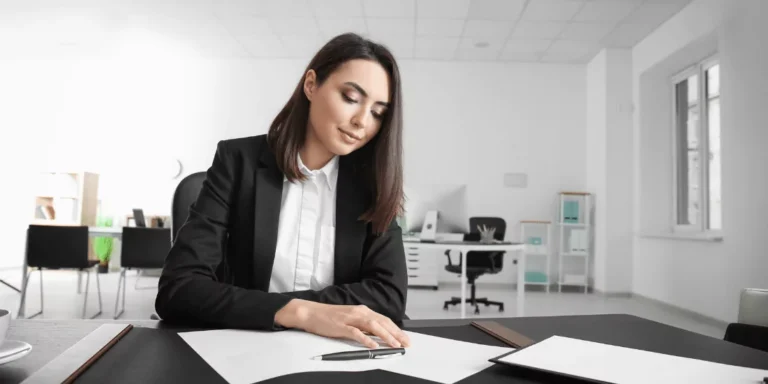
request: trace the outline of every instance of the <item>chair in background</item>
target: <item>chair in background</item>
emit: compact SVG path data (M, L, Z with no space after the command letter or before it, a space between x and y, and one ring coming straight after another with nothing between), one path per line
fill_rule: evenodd
M24 318L27 288L33 271L27 272L28 268L37 268L40 276L40 311L27 318L33 318L43 313L43 269L71 269L86 273L87 277L82 312L82 318L86 319L86 310L91 269L99 263L99 260L88 260L89 235L87 226L64 226L42 225L30 225L27 231L26 258L24 268L26 275L22 290L20 306L18 314L18 318ZM94 318L102 313L102 303L99 278L99 274L95 272L99 304L99 311L90 318Z
M179 229L184 224L188 217L189 213L189 208L196 199L202 187L203 182L206 178L206 172L198 172L186 176L178 185L173 196L172 203L171 234L171 242L172 244Z
M728 325L724 338L724 340L768 352L768 289L745 288L741 291L737 323L732 323Z
M170 229L166 228L156 228L124 227L122 233L121 260L121 271L118 283L117 298L116 296L114 319L118 319L123 313L125 309L126 293L126 271L133 269L159 269L163 268L164 262L171 246L170 239ZM122 291L122 307L118 314L118 307ZM138 280L141 275L137 275L137 280L135 289L138 289Z
M471 295L464 301L475 307L475 314L479 314L479 304L499 306L499 311L504 311L504 302L490 301L486 298L476 298L476 287L475 282L478 277L485 274L495 274L501 271L503 267L504 251L469 251L466 256L466 276L471 288ZM470 233L465 235L464 241L480 241L480 232L479 227L495 227L494 240L503 241L506 230L506 223L502 218L490 217L472 217L470 220ZM453 264L450 255L450 250L446 250L445 254L448 260L448 264L444 269L449 272L461 274L463 258L460 252L458 264ZM444 309L448 309L449 305L461 304L461 297L453 297L444 303Z

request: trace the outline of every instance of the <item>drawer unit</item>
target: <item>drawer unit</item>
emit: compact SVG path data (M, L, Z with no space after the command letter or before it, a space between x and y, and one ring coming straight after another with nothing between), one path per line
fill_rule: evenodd
M416 247L410 247L406 244L405 249L406 264L408 277L408 287L431 287L436 290L438 286L438 263L437 257L439 252L432 250L421 250Z

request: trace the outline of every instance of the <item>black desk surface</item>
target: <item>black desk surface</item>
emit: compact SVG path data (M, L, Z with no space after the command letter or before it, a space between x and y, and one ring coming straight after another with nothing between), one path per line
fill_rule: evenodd
M768 353L763 352L630 315L590 315L578 316L504 318L493 319L535 340L541 340L555 334L621 346L698 359L760 369L768 369ZM28 355L16 361L0 366L0 383L18 383L45 365L102 324L111 323L129 323L139 327L181 330L156 321L64 320L13 320L6 339L26 341L33 346L33 351ZM498 341L468 325L473 319L451 320L407 320L403 328L422 333L464 341L502 346ZM338 383L349 382L383 383L400 382L427 382L383 371L356 372L355 373L313 372L286 376L270 380L269 383L328 382ZM462 383L532 383L551 382L554 378L520 371L510 367L495 365L460 382ZM125 351L118 348L135 331L142 331L138 328L132 331L103 357L105 363L99 367L101 360L83 376L84 382L88 382L103 371L112 373L121 370L116 361L125 361ZM200 379L210 374L212 370L198 357L203 366L196 365ZM143 378L151 378L152 370L144 369ZM107 382L121 382L115 379L121 375L112 375ZM156 382L171 382L168 377L158 378ZM175 335L169 331L169 340ZM194 359L197 355L193 353L189 357ZM142 333L136 332L136 338Z

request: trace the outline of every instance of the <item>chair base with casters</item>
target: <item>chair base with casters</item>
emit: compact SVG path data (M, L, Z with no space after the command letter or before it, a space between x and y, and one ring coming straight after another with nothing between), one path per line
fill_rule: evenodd
M33 270L27 273L24 286L22 286L20 307L18 313L18 318L22 319L24 318L31 319L39 315L43 314L44 310L43 277L43 268L38 267L37 270L39 272L40 280L40 310L32 315L25 318L26 300L26 295L29 282L32 276ZM86 283L82 311L82 319L86 319L86 313L90 279L90 268L78 270L78 274L86 271ZM88 318L93 319L102 314L102 300L100 288L100 281L97 271L96 274L97 294L98 296L99 308L98 312ZM78 282L78 289L80 285L80 282Z
M475 306L475 314L479 314L479 304L483 304L487 307L488 306L498 306L500 313L504 311L504 302L491 301L486 298L476 298L476 288L474 280L470 278L469 282L471 287L471 294L469 298L465 299L465 303ZM447 310L450 305L456 305L461 304L461 297L452 297L451 300L445 301L443 309Z

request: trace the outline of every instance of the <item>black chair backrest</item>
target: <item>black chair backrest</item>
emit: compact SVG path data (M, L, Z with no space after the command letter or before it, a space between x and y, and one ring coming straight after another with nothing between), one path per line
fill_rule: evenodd
M173 197L172 204L171 243L173 242L178 231L188 218L190 207L197 198L206 177L206 172L198 172L186 176L177 186Z
M465 241L480 241L480 229L484 226L488 228L495 227L494 239L503 242L506 230L506 223L504 219L496 217L473 217L469 219L470 225L470 233L465 235ZM484 267L496 271L500 270L503 266L504 252L480 251L471 251L467 253L467 267Z
M165 259L169 252L171 247L170 236L170 229L166 228L155 228L123 227L122 235L121 258L121 267L128 268L137 268L158 269L163 268Z
M90 267L88 259L89 243L88 226L29 225L27 232L27 266L32 267L47 268L78 269Z

